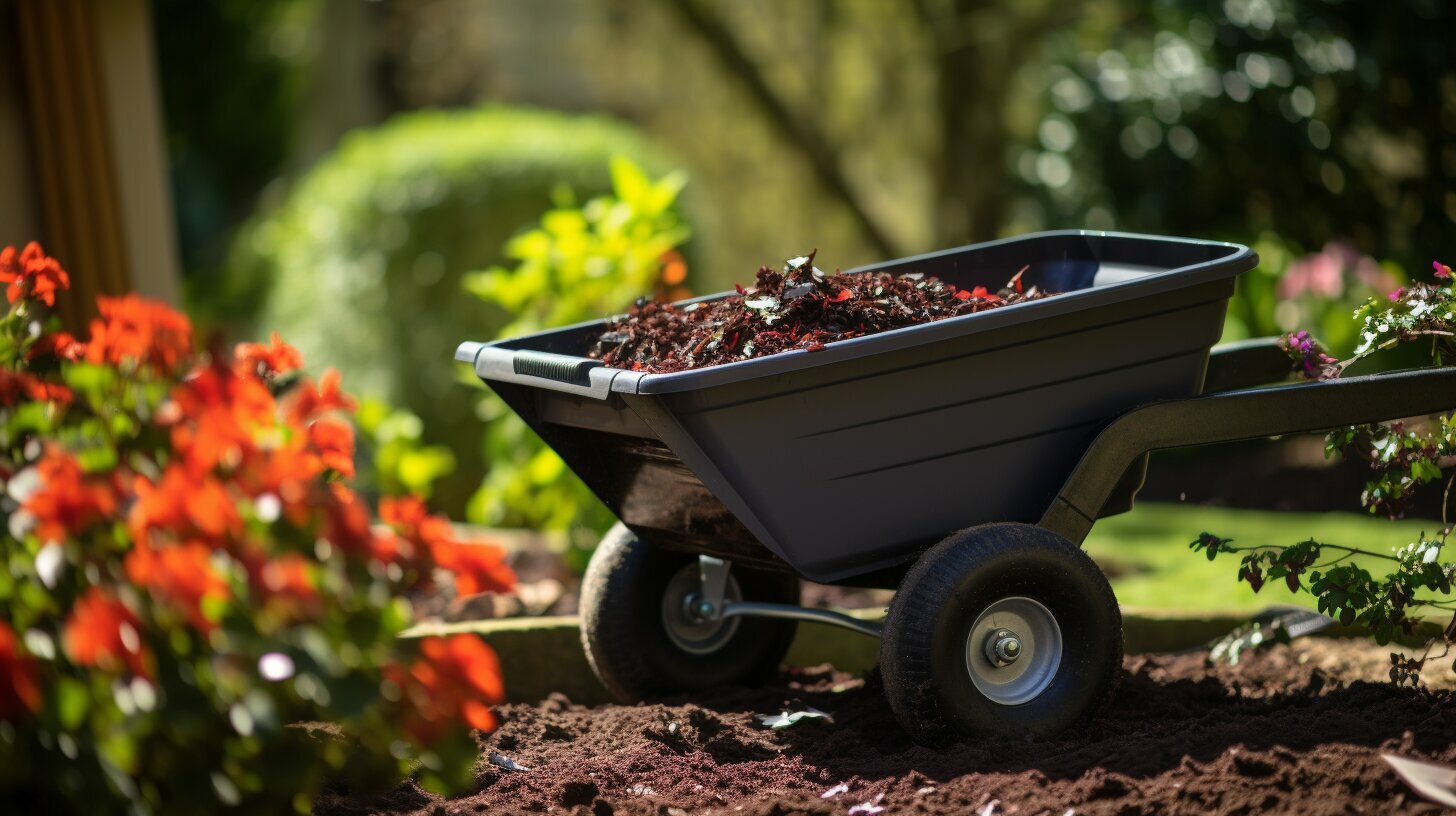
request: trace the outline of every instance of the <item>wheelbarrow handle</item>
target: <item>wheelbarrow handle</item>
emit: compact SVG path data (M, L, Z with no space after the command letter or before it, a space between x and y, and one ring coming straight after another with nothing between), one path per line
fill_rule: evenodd
M471 363L476 374L483 379L529 385L541 388L603 399L609 397L613 379L622 371L605 367L601 361L574 356L524 349L509 349L479 342L464 342L457 348L455 356L456 361Z
M1206 394L1249 388L1288 380L1292 372L1292 363L1280 337L1263 337L1218 345L1211 350L1202 393Z
M1129 411L1112 422L1093 441L1038 524L1073 541L1082 542L1120 479L1137 458L1153 450L1231 442L1423 415L1456 409L1456 366L1367 375L1327 381L1220 392L1194 398L1153 403Z

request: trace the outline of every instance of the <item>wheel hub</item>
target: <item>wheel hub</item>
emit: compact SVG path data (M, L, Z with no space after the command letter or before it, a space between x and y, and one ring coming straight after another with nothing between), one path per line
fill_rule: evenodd
M1020 639L1015 633L1008 629L998 629L987 637L985 644L985 653L988 660L995 666L1000 667L1007 666L1013 663L1021 656L1023 646Z
M709 654L723 647L737 632L740 622L737 618L722 618L712 602L700 596L701 582L697 564L691 564L678 571L665 587L661 607L661 617L665 633L674 646L690 654ZM727 575L724 587L724 600L729 601L740 601L742 597L739 585L733 575Z
M1003 705L1020 705L1035 699L1051 685L1061 661L1062 651L1061 631L1055 617L1045 605L1030 597L1016 596L1001 599L987 606L975 619L967 635L965 654L966 669L976 689L990 701Z

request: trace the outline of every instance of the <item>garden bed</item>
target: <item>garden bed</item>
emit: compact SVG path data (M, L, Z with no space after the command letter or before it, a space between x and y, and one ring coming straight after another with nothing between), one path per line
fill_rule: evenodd
M773 814L804 813L867 813L1097 814L1101 813L1440 812L1411 793L1379 759L1381 751L1456 762L1452 674L1445 662L1425 672L1431 690L1398 689L1384 682L1388 650L1355 640L1307 639L1246 656L1239 666L1208 667L1202 653L1130 656L1120 691L1108 709L1084 730L1053 740L987 739L940 753L908 743L896 725L873 676L861 680L823 667L786 674L778 685L636 706L580 706L557 694L538 703L504 705L500 730L481 738L481 757L504 756L529 770L507 771L482 759L479 792L456 800L438 800L410 784L385 797L365 802L328 794L317 803L321 816L379 813ZM812 706L833 715L832 721L807 720L779 731L763 728L755 715L777 713L784 706Z

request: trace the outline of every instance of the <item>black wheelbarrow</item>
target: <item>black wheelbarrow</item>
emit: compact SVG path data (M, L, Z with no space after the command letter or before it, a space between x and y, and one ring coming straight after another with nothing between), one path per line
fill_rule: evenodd
M455 352L551 446L622 522L599 543L584 579L581 616L584 647L597 676L622 701L763 680L775 672L801 619L842 625L880 638L883 686L898 720L919 741L943 742L976 732L1049 734L1083 720L1111 695L1122 661L1121 618L1112 589L1080 545L1096 519L1130 509L1152 450L1239 440L1429 413L1456 407L1456 369L1429 369L1308 384L1257 387L1286 379L1291 363L1273 339L1214 348L1237 276L1258 263L1254 252L1236 244L1127 234L1072 231L1041 233L899 260L855 271L923 272L963 288L1000 286L1014 270L1029 266L1022 279L1058 296L787 353L682 373L650 374L608 368L584 356L605 324L598 321L494 343L465 342ZM798 605L799 575L817 582L897 589L883 625Z

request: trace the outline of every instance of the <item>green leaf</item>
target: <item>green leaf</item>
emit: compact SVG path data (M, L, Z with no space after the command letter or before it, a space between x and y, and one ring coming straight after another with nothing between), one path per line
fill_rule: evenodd
M630 160L622 155L612 156L609 167L613 188L617 197L623 201L632 204L645 201L652 191L653 185L640 168Z
M57 717L63 729L73 731L81 725L90 707L91 697L89 689L82 682L70 677L62 677L57 683L54 689Z

